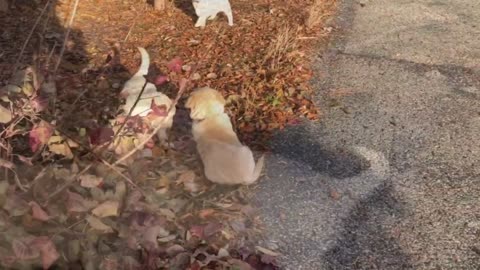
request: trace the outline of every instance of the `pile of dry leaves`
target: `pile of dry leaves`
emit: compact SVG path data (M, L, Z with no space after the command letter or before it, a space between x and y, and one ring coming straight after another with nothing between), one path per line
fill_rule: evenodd
M330 30L321 28L326 15L332 10L334 1L246 0L231 1L236 25L229 28L224 17L208 23L205 29L193 29L193 9L189 0L172 1L164 12L157 11L142 1L86 0L79 1L27 0L17 1L6 9L6 16L0 16L0 36L0 168L0 265L5 268L29 269L33 266L56 269L204 269L276 269L277 252L255 244L261 236L259 221L254 209L248 204L248 188L219 187L206 181L190 133L188 113L183 107L182 91L208 85L220 90L227 97L229 113L240 136L247 144L264 148L271 131L296 123L300 117L317 118L317 110L308 98L310 72L308 53L312 40L317 40ZM154 61L151 79L161 91L180 99L171 136L171 148L162 148L152 140L143 140L153 129L138 118L119 116L119 92L122 85L138 67L137 46L146 47Z

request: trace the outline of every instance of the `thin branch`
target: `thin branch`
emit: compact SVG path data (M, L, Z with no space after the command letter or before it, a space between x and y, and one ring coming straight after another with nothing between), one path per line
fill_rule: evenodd
M133 111L136 107L138 103L141 98L144 91L148 83L148 81L145 77L145 82L135 101L133 105L130 109L124 121L121 125L118 130L114 136L109 142L109 143L101 147L100 149L104 149L108 147L113 143L114 143L116 139L119 135L123 129L127 122L130 118ZM115 148L117 147L116 145Z
M66 188L70 186L76 179L90 169L91 166L92 168L93 163L92 163L87 166L81 171L75 175L71 177L67 180L65 184L51 194L50 194L46 200L46 201L41 205L45 207L49 202L50 200L61 192Z
M77 8L78 6L79 0L75 0L75 2L73 8L72 14L68 23L67 28L67 29L63 43L62 48L60 52L59 58L53 72L54 76L55 79L56 75L56 74L61 62L66 46L71 30L75 15L76 15Z

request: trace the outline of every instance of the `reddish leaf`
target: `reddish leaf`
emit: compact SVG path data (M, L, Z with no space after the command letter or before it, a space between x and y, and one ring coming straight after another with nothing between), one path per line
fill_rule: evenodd
M33 218L42 221L46 221L50 219L50 217L36 202L32 201L28 203L31 206L32 210L32 214Z
M204 237L204 226L195 225L191 227L190 230L189 230L192 235L193 236L198 238L201 239Z
M182 70L183 61L178 57L176 57L170 61L167 65L167 67L170 71L178 73L180 73Z
M53 264L60 256L54 244L50 239L49 237L45 236L41 236L36 238L33 242L34 247L41 251L42 264L44 269L49 269Z
M39 124L35 125L33 129L30 131L29 136L29 144L32 151L32 152L36 152L40 147L46 144L49 140L53 133L53 130L50 125L43 121L42 120Z
M101 127L93 130L89 133L90 143L93 145L100 145L110 141L114 137L114 133L113 129L105 127Z

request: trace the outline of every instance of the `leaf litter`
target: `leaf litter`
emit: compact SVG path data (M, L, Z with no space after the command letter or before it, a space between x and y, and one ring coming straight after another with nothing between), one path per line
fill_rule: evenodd
M167 115L166 107L152 102L151 115L145 118L119 116L120 98L118 94L121 86L138 67L136 46L146 47L151 55L153 70L147 79L172 98L182 89L208 85L221 91L227 99L227 109L242 141L256 149L266 149L268 139L273 131L299 122L301 118L318 119L318 110L311 101L309 51L312 46L302 36L314 36L320 39L326 36L321 27L313 29L304 25L312 1L266 0L233 2L232 7L237 18L235 27L225 27L224 17L209 22L205 30L194 29L189 15L191 2L179 1L161 13L138 1L81 1L58 73L52 76L49 64L58 60L58 51L65 35L62 20L66 20L71 14L69 1L41 1L28 6L19 1L7 10L7 16L0 16L0 24L9 26L2 31L0 75L0 166L3 170L0 185L0 266L7 268L24 269L33 265L40 268L73 269L79 266L88 269L144 269L279 269L275 259L281 255L278 251L255 245L262 236L260 219L248 203L250 194L248 187L224 187L213 185L206 180L191 136L188 113L181 105L184 99L180 100L170 138L170 147L165 148L151 139L142 144L153 129L150 119ZM15 66L24 35L33 27L32 17L38 16L43 8L47 10L31 40L27 45L20 66ZM115 160L136 149L140 150L123 162L115 165Z

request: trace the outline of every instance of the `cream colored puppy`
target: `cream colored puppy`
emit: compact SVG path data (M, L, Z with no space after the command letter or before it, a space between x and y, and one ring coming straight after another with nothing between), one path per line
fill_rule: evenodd
M157 91L156 86L151 83L147 83L143 93L131 114L131 116L139 116L144 117L148 116L147 118L152 126L155 127L160 124L163 127L158 131L157 136L162 143L166 143L167 139L167 130L171 128L173 123L173 118L176 111L173 107L167 116L152 115L153 111L151 107L153 102L156 106L160 106L164 105L167 111L171 107L173 102L169 97L162 93ZM142 89L146 80L144 76L147 75L150 63L150 58L146 50L141 47L137 47L141 54L141 65L138 71L125 83L120 95L126 99L126 103L123 106L124 114L127 114L135 104L135 102Z
M192 129L193 137L196 142L198 151L203 163L206 177L214 183L232 185L239 184L248 185L254 183L259 177L264 165L264 155L255 163L252 151L246 146L242 145L233 129L230 119L224 111L225 100L220 93L213 89L206 87L196 90L192 93L186 103L186 107L191 109L190 116L193 120Z

